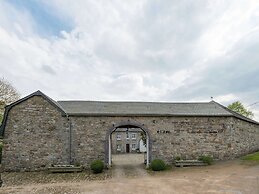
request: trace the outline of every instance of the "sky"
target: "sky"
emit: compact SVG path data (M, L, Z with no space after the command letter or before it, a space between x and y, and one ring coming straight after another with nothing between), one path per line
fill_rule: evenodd
M250 105L259 101L259 0L237 0L233 1L217 0L212 1L198 0L193 1L187 0L136 0L128 1L112 0L108 1L68 0L0 0L0 76L12 83L23 97L35 91L40 90L55 100L86 100L131 101L207 102L212 99L226 106L237 100L241 101L247 108L255 113L254 119L259 121L259 104Z

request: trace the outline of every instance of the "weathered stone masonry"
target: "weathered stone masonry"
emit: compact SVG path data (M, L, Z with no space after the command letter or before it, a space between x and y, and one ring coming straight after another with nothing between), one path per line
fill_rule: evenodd
M33 170L44 167L52 163L68 164L68 124L65 117L61 117L60 112L41 97L36 96L25 101L11 109L8 116L9 118L7 122L3 142L4 142L3 157L2 164L8 170L19 170L23 168L29 170Z
M99 116L97 115L79 116L66 115L56 104L41 93L35 93L38 95L32 95L16 104L7 110L5 114L5 123L3 137L4 144L2 164L5 170L38 170L43 169L52 164L68 164L78 162L87 167L89 167L90 162L96 159L100 159L105 161L106 149L106 139L108 131L112 126L125 121L140 124L149 130L152 147L151 153L152 159L161 158L170 164L176 156L187 159L192 159L205 154L211 155L215 158L223 160L235 158L251 152L259 150L259 125L255 122L251 122L232 116L125 116Z

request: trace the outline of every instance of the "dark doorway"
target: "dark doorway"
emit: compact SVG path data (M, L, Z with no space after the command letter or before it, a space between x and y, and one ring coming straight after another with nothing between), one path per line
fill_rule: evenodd
M126 153L129 153L130 152L130 148L129 144L126 144Z

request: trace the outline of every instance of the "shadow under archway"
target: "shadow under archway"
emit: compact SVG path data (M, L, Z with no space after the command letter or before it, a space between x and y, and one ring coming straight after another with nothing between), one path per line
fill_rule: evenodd
M125 121L123 121L117 124L113 124L113 126L109 129L108 130L106 134L105 147L105 163L107 166L111 166L111 136L114 131L118 128L122 128L123 127L127 128L128 127L132 127L139 128L146 133L147 140L146 144L147 152L147 157L146 166L148 167L151 161L152 157L152 151L151 153L152 147L152 137L151 139L150 131L146 128L145 128L144 124L142 124L129 120Z

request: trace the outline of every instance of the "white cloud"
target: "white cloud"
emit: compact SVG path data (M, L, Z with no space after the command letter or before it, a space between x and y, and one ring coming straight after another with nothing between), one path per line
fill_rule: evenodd
M254 120L259 121L259 111L258 106L256 107L251 107L247 109L251 111L254 113L254 117L253 118Z
M228 103L229 104L233 102L238 100L238 97L233 94L229 94L225 95L222 95L214 97L213 96L213 100L214 100L218 102L223 104L224 102L224 104Z
M251 19L258 10L258 2L254 1L248 1L244 4L238 3L232 3L228 2L217 4L212 4L213 8L218 11L222 10L223 12L215 18L212 23L208 25L206 30L201 38L201 44L205 55L214 56L218 56L223 55L227 52L232 48L234 44L244 37L248 33L256 28L258 24L254 24L254 21Z
M42 37L35 29L35 22L32 15L24 9L20 10L5 2L0 2L0 60L1 70L0 74L10 81L25 95L39 89L55 99L123 100L170 101L209 100L210 96L214 96L214 99L226 105L235 100L242 100L246 105L258 100L259 91L255 87L259 80L255 76L259 71L257 63L259 46L259 38L258 34L259 24L259 3L255 1L237 1L233 2L219 1L198 1L193 2L185 1L176 2L172 1L86 1L82 0L75 3L68 0L56 0L46 3L55 10L58 15L71 18L74 23L73 29L69 31L61 31L59 36ZM258 112L255 106L254 111Z

